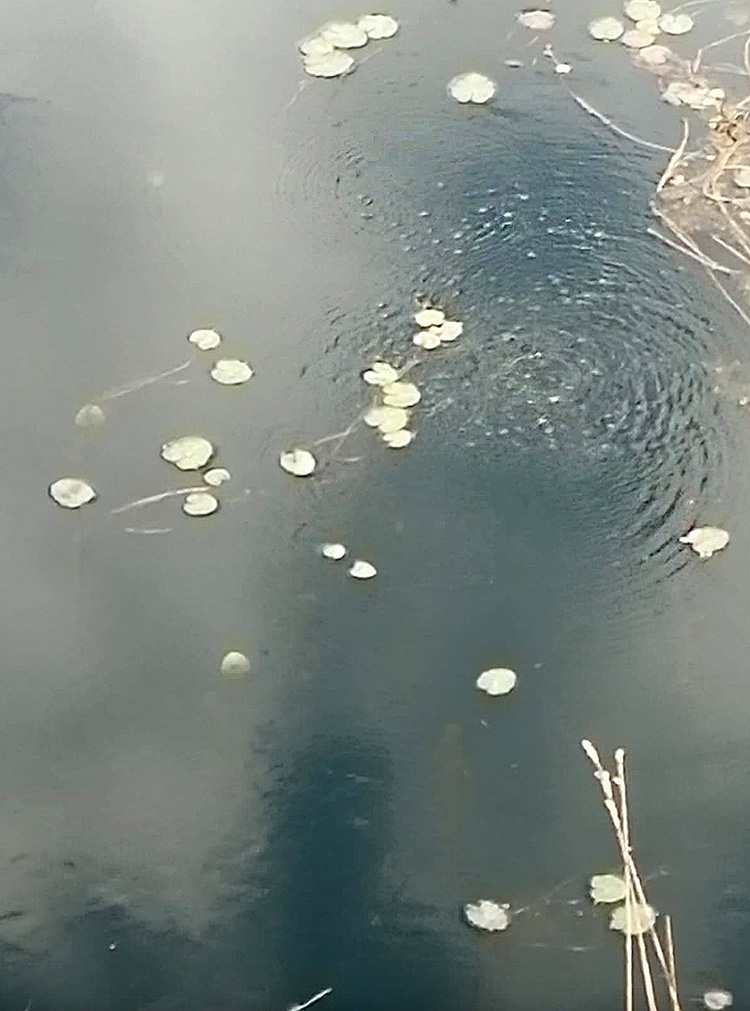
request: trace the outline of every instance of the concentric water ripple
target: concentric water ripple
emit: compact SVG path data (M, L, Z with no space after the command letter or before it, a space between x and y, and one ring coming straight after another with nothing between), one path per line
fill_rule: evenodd
M648 197L659 161L590 128L562 90L549 82L535 81L498 111L458 109L437 94L415 115L412 95L392 93L378 121L343 115L345 106L363 97L342 88L332 103L340 117L328 136L303 144L278 189L281 202L311 231L348 228L381 264L386 257L393 280L385 306L392 333L383 351L408 356L414 293L432 296L467 324L464 342L428 361L424 369L423 437L433 436L484 461L546 455L552 468L582 490L576 498L581 524L592 528L592 562L632 568L658 582L687 561L676 539L721 492L725 436L710 368L711 334L700 300L705 297L701 276L646 234Z

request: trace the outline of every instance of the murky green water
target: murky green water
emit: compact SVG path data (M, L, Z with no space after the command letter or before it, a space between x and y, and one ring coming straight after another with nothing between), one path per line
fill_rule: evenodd
M323 3L106 4L75 3L14 5L1 12L0 285L7 352L2 407L5 432L3 670L0 716L0 1007L9 1009L284 1009L332 986L321 1007L371 1009L612 1008L621 1000L620 946L585 900L586 876L616 866L616 853L578 740L628 749L636 846L655 906L673 915L685 1002L717 984L747 1001L750 867L747 860L748 648L747 420L731 391L750 377L747 336L701 272L647 236L649 198L664 159L613 137L574 105L565 82L631 130L669 146L679 134L678 117L616 47L594 47L582 29L595 6L560 0L554 49L575 68L563 83L512 28L516 7L487 0L402 0L399 33L342 82L311 82L299 93L294 41L340 10ZM395 454L358 430L309 483L296 481L277 468L278 451L344 430L366 402L359 372L375 355L406 361L416 294L435 295L465 324L465 336L414 371L423 393L414 446ZM190 484L158 458L162 442L193 431L211 438L232 475L217 516L189 521L174 498L126 515L110 512L130 500ZM108 403L104 429L77 431L75 410L108 390L186 362L190 329L213 324L224 334L224 354L249 359L257 374L247 386L226 390L208 379L209 355L169 379ZM445 97L445 81L464 68L487 71L501 82L494 106L467 111ZM484 896L511 903L513 928L499 937L471 933L458 914L463 903ZM78 515L55 508L44 492L51 479L71 472L89 478L101 497ZM378 578L358 585L316 554L321 540L341 540L378 566ZM676 542L698 520L730 529L730 549L703 566ZM520 683L508 699L488 700L473 688L477 673L492 664L515 668ZM249 653L251 678L229 683L217 671L227 649Z

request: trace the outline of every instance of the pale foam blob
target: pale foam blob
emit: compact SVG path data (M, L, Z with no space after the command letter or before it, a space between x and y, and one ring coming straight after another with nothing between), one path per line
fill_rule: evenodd
M402 408L382 405L371 408L364 414L363 420L368 427L378 428L381 433L394 432L406 427L409 416L407 411Z
M481 673L476 682L477 688L492 696L505 695L512 691L517 682L517 676L513 670L505 668L491 668Z
M304 56L318 57L328 55L333 52L334 47L332 42L318 34L313 34L301 40L298 44L299 51Z
M462 104L470 103L483 104L489 101L494 95L497 87L496 82L486 76L476 72L467 72L456 76L449 81L447 88L450 95L458 102Z
M370 39L381 39L390 38L394 36L398 30L399 26L398 22L392 17L388 15L378 14L366 15L359 19L358 23L358 27L364 31Z
M701 527L693 529L687 534L680 538L680 543L687 544L698 554L701 559L708 559L716 552L725 548L729 542L731 536L725 529L713 527Z
M77 478L61 478L52 483L49 487L49 494L58 505L70 509L76 509L96 499L97 494L93 487L84 480Z
M172 463L181 470L198 470L210 460L214 453L214 447L207 439L197 436L185 436L163 444L161 451L162 458L168 462Z
M685 105L696 110L700 110L712 108L719 108L725 97L724 89L717 88L711 88L686 81L671 81L662 94L662 99L673 106Z
M590 22L588 28L589 34L595 39L602 41L613 41L619 39L624 31L624 27L621 21L614 17L609 16L595 19Z
M517 16L518 23L528 29L535 31L544 31L549 30L554 26L556 18L553 12L545 9L529 9L519 13Z
M409 414L406 409L399 407L384 406L381 410L380 420L377 426L379 431L382 435L393 433L402 429L406 428L409 421Z
M612 874L593 875L589 881L590 889L590 897L595 904L604 903L615 903L624 901L626 893L625 882L621 876Z
M622 44L629 48L638 49L646 48L652 45L655 39L655 35L647 31L636 28L624 32L620 40Z
M610 929L615 930L627 935L635 936L647 933L656 922L656 911L649 905L635 902L630 905L629 914L626 905L619 906L613 912L610 919Z
M467 903L464 907L464 915L468 923L475 928L492 932L502 931L506 930L510 923L510 913L508 904L500 904L491 900L483 899L473 903Z
M291 474L298 477L305 477L309 476L314 472L317 462L312 453L304 449L296 448L289 451L281 453L279 459L279 463L282 469Z
M688 14L680 13L675 14L667 13L659 17L659 26L664 33L674 35L681 35L690 31L694 25L693 19Z
M104 424L106 418L105 413L99 405L91 403L83 405L76 414L74 420L77 427L98 427Z
M394 432L387 432L382 435L382 440L389 448L396 449L404 448L412 442L414 437L414 433L406 429L401 429Z
M212 487L218 487L227 481L230 480L231 476L230 472L224 468L214 468L204 472L203 479L206 484Z
M438 326L430 328L440 339L441 343L447 343L455 341L463 332L463 323L459 321L446 320Z
M347 53L336 50L327 54L307 56L303 58L303 65L305 72L311 76L326 78L332 78L344 75L354 67L354 60Z
M398 377L398 372L393 366L385 362L380 361L376 361L366 370L362 374L363 380L370 385L381 386L397 381Z
M181 508L185 514L192 517L199 517L211 515L219 509L219 503L215 496L207 492L191 492L186 497Z
M445 314L442 310L431 308L425 308L416 313L414 317L416 324L423 328L427 328L441 325L445 319Z
M350 576L356 579L365 580L373 578L377 573L376 568L370 562L359 559L354 562L347 572Z
M708 1011L721 1011L732 1006L733 1002L733 996L731 992L720 989L712 989L706 991L703 995L703 1002Z
M243 653L239 651L229 651L222 659L220 666L220 671L223 676L233 678L242 677L250 673L251 666L248 657Z
M321 546L320 551L322 556L328 559L337 561L343 559L347 553L347 549L345 545L340 543L333 542L329 543L325 543Z
M408 408L416 405L421 399L421 394L416 385L410 382L402 381L398 381L383 386L384 404L386 406L400 408Z
M340 49L359 48L367 44L368 38L366 31L358 25L348 22L331 22L322 27L318 34L324 39L332 43L335 48Z
M661 14L661 8L659 3L654 0L629 0L624 5L623 10L627 17L636 22L645 20L650 21L658 19Z
M433 327L428 330L420 331L414 334L412 340L415 345L421 347L426 350L433 350L441 346L441 338L436 331L440 328Z
M192 332L188 337L188 341L196 346L201 350L207 351L216 348L221 342L221 337L219 333L212 329L199 329Z
M668 47L660 44L655 44L640 50L637 56L649 65L656 66L665 64L671 56L671 52Z
M215 362L210 371L211 377L218 383L224 385L238 385L247 382L254 374L252 368L245 361L233 359L220 359Z

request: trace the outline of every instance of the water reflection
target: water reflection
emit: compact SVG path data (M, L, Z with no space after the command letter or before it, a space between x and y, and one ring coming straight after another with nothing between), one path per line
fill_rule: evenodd
M395 871L392 828L392 759L372 735L348 719L346 735L322 732L284 761L284 770L272 807L268 849L262 873L277 882L295 880L295 889L287 888L254 911L253 922L260 916L281 974L277 1001L299 999L335 982L336 1004L377 1008L392 1002L405 1001L411 1006L428 1008L436 1002L456 1000L466 986L458 955L435 928L433 908L409 901ZM424 966L424 973L415 972L415 966Z
M619 998L619 949L582 899L586 876L614 860L610 837L576 744L583 734L633 750L634 820L660 907L674 911L690 995L713 972L740 997L748 873L743 847L746 794L746 553L741 526L717 568L697 569L675 540L708 507L742 518L743 480L729 481L727 460L748 447L727 422L712 366L737 357L734 326L689 273L643 235L652 161L603 135L537 70L503 79L495 115L448 105L443 86L463 61L492 61L516 10L485 0L471 8L407 3L403 32L348 80L296 93L298 63L290 42L329 13L281 4L259 16L248 4L96 6L83 1L60 12L32 6L5 15L14 91L32 80L40 105L3 112L4 308L13 367L6 370L5 564L0 917L3 1007L66 1008L282 1008L332 985L326 1008L607 1007ZM361 368L374 353L406 359L416 293L433 294L467 326L461 341L420 368L420 428L414 446L398 459L368 439L306 487L279 472L278 449L341 430L362 407ZM146 522L172 531L161 538L130 537L107 510L167 486L159 445L192 430L214 440L238 498L204 525L189 525L173 500L155 505ZM101 432L84 441L72 426L73 411L98 391L180 362L189 329L211 323L224 333L227 353L250 359L258 372L245 397L228 401L199 366L184 387L153 387L115 403ZM103 506L76 526L43 496L51 477L69 468L92 474ZM510 902L518 916L506 937L481 938L460 923L461 904L483 896ZM317 556L318 544L339 537L378 566L378 579L359 587ZM520 682L508 705L477 696L474 677L493 662L517 668ZM253 675L240 685L221 683L217 663L229 648L249 653ZM619 88L613 63L591 68L588 86ZM653 130L651 97L636 91L633 106ZM578 27L564 38L575 53Z

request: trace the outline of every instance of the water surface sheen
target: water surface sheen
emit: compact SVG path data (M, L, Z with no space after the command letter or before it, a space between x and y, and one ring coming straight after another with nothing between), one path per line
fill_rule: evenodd
M635 839L656 907L673 915L687 1003L712 984L747 1000L750 868L747 862L747 601L750 542L743 529L748 426L732 392L748 383L747 337L702 273L648 236L648 200L663 159L611 135L574 105L566 82L639 134L672 145L680 124L617 47L595 47L583 33L590 5L560 0L554 46L576 69L564 83L513 28L516 7L505 2L402 0L397 38L373 45L351 78L300 83L294 41L339 10L284 0L265 12L235 0L180 5L77 1L61 10L37 5L4 9L0 123L1 288L8 345L3 402L6 444L0 820L0 1009L285 1009L329 986L328 1011L612 1008L620 1001L620 947L584 898L587 875L615 867L615 850L578 744L582 735L629 752ZM413 446L394 454L359 427L307 483L281 473L277 453L342 431L367 403L359 371L375 357L406 363L419 298L434 298L466 326L461 340L413 366L422 394ZM172 498L138 512L110 513L127 501L189 483L158 458L162 442L193 431L212 439L232 477L215 517L189 521ZM73 414L98 394L188 360L187 332L210 324L224 333L226 356L247 357L257 373L248 386L226 390L208 380L209 355L169 379L108 402L102 431L76 431ZM492 107L464 109L445 96L445 81L466 68L494 74L500 86ZM461 923L462 903L486 896L510 903L514 918L506 935L481 936ZM43 491L65 473L86 475L101 497L79 515L56 510ZM698 520L730 528L730 549L702 566L677 541ZM358 585L316 551L323 540L340 540L379 568L376 579ZM508 699L487 700L473 688L478 672L491 665L514 667L519 685ZM218 662L229 648L248 652L253 672L243 681L221 679Z

